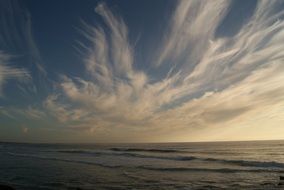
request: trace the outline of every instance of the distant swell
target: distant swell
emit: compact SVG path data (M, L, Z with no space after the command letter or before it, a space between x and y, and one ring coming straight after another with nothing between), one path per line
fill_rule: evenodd
M164 152L177 151L179 150L161 149L145 149L123 148L112 148L111 151L107 150L108 151L102 151L96 150L98 151L88 150L67 150L57 150L54 152L73 154L85 154L89 156L106 156L104 155L113 156L120 156L136 158L153 159L169 160L176 161L191 161L195 160L199 161L210 162L227 163L228 164L241 166L248 167L271 168L279 168L284 169L284 163L275 162L273 161L269 162L242 160L231 160L227 159L211 158L207 158L191 156L183 156L172 154L172 156L166 155L147 154L135 153L141 151L142 152L146 151L159 152L163 151Z
M148 151L157 151L155 152L162 151L168 151L168 152L172 151L176 151L178 150L173 150L167 149L169 150L153 149L133 149L127 148L129 149L117 148L112 148L111 150L115 152L109 152L82 150L60 150L56 152L75 154L86 154L100 156L100 155L121 156L137 158L154 159L170 160L177 161L189 161L196 160L210 162L215 162L224 163L241 166L255 167L268 168L284 168L284 163L274 162L262 162L258 161L238 160L230 160L214 158L206 158L191 156L164 156L144 154L134 153L138 150L142 152L147 150Z
M97 155L106 154L104 153L99 151L83 150L57 150L55 151L51 151L54 152L62 153L75 154L84 154Z
M185 168L181 167L173 168L169 168L153 167L145 166L141 166L138 168L142 169L158 171L162 171L177 172L191 172L189 171L196 172L212 172L225 173L229 173L246 172L269 172L269 171L261 169L240 169L222 168ZM279 171L272 171L275 172L281 172Z
M95 153L93 152L82 150L60 150L55 152L68 153Z
M264 162L256 161L240 160L227 160L223 159L207 158L202 159L205 161L221 162L226 163L233 164L241 166L259 167L266 168L275 167L280 168L284 168L284 163L273 162Z
M79 160L64 159L51 157L47 157L36 155L26 154L10 153L11 152L7 153L12 156L21 157L25 157L37 159L44 160L59 161L66 162L77 163L81 164L94 165L103 167L112 168L118 168L122 166L115 166L107 165L91 162Z
M142 166L138 166L133 168L140 169L151 170L160 171L179 172L186 171L191 172L189 171L211 172L229 173L244 172L282 172L283 170L276 169L279 168L284 168L284 164L283 163L271 162L263 162L251 161L229 160L222 160L212 159L209 158L204 160L208 160L213 161L227 162L236 164L244 166L251 166L265 168L269 167L273 167L274 168L266 169L243 169L221 168L198 168L176 167L162 167ZM83 164L93 165L110 168L132 168L128 166L114 165L108 165L97 163L79 160L64 159L51 157L46 157L37 155L25 154L21 154L13 153L9 152L8 154L12 156L21 157L25 157L44 160L60 161L67 162Z
M149 149L133 148L111 148L108 150L117 151L132 152L150 152L165 153L169 153L184 152L184 151L169 149Z
M133 151L137 149L132 149L128 151L117 151L119 150L112 152L97 151L85 150L60 150L54 151L59 153L76 154L85 154L97 156L105 155L116 156L121 156L138 158L142 158L157 159L175 160L180 161L187 161L195 159L197 159L198 158L189 156L175 157L160 156L152 155L148 155L136 153ZM151 151L155 151L157 150L153 150ZM163 150L158 150L161 151ZM141 151L142 153L142 150Z
M240 160L230 160L214 158L206 158L191 156L160 156L150 155L146 155L131 153L121 153L121 155L132 157L144 158L159 159L167 160L180 161L188 161L197 160L209 162L215 162L224 163L241 166L255 167L268 168L284 168L284 163L274 162L275 161L267 162L256 161Z

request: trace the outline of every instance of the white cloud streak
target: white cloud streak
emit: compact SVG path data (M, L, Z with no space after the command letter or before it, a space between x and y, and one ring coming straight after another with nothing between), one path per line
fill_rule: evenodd
M22 80L30 78L30 76L28 72L24 69L20 68L16 68L11 66L9 66L8 62L9 63L10 56L7 55L0 51L0 95L3 96L3 89L4 85L7 81L9 79L22 79Z
M40 95L47 92L44 92L47 85L46 76L47 78L47 73L42 63L41 57L38 49L33 37L32 28L32 24L31 17L28 11L16 0L4 0L0 2L0 51L7 53L10 57L13 63L17 70L10 71L10 73L5 71L3 66L1 73L3 78L3 72L10 76L15 75L20 75L29 72L30 76L28 82L20 83L17 84L17 88L21 93L23 90L22 96L30 97L34 96L36 100ZM7 75L5 78L9 78Z
M265 111L269 116L273 115L273 109L283 105L283 73L283 66L284 46L282 42L284 38L284 31L283 12L276 11L279 1L259 1L253 15L233 37L216 38L215 33L222 20L228 11L230 1L191 1L179 1L179 2L169 24L169 29L153 64L157 72L163 64L169 64L168 74L160 80L153 82L150 76L143 71L134 69L134 50L129 41L127 27L121 18L111 12L104 3L98 5L95 10L104 20L108 28L96 27L85 25L85 35L94 45L88 49L85 65L87 72L91 76L90 80L62 76L60 87L65 101L61 101L53 95L46 100L45 106L57 116L60 122L77 121L76 125L90 128L99 126L107 129L120 126L122 130L136 130L137 127L146 134L155 129L169 133L174 130L179 131L191 131L199 128L221 125L234 125L245 122L246 118L253 118Z

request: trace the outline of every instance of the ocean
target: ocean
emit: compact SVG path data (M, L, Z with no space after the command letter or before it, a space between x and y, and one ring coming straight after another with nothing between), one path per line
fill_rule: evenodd
M34 190L42 189L46 190L69 189L116 189L120 190L131 189L145 189L149 190L156 189L233 189L284 189L284 186L279 185L279 176L284 176L284 141L252 141L250 142L228 142L182 143L138 144L42 144L0 143L0 184L5 184L13 187L19 190Z

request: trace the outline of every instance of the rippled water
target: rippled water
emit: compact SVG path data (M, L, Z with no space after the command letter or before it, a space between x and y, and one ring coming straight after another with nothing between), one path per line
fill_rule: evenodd
M259 141L257 142L233 142L199 143L174 143L152 144L30 144L0 143L0 184L8 184L18 189L139 189L282 189L284 186L279 186L279 176L284 174L284 141Z

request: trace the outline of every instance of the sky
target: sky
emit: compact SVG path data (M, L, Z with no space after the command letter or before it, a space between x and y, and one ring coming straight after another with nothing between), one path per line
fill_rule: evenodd
M25 0L0 0L0 141L27 142L61 142L78 143L113 142L171 142L265 140L284 139L284 0L249 0L245 1L231 0L154 0L135 1L131 0L51 0L47 1Z

